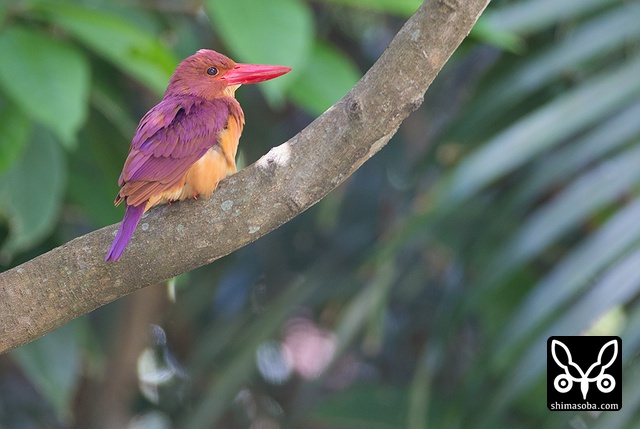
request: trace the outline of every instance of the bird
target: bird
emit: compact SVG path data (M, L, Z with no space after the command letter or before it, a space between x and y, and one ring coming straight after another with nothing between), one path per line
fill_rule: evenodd
M236 172L236 154L239 141L245 122L243 110L235 97L236 90L243 84L252 84L276 78L291 71L290 67L268 65L237 63L226 56L213 50L201 49L178 64L170 79L162 100L142 117L133 137L118 183L120 189L114 201L115 207L124 202L126 209L124 217L112 244L105 257L106 262L117 261L123 253L144 213L154 206L190 198L209 197L223 178Z

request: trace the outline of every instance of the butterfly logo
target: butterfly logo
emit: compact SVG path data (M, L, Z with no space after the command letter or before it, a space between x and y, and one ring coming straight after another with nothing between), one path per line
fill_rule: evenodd
M617 340L612 340L604 344L601 348L598 355L597 361L584 371L574 362L570 351L566 345L557 339L552 339L551 352L554 360L558 367L564 370L564 374L556 376L553 383L555 390L561 393L565 393L571 390L574 382L579 383L583 398L585 401L588 392L590 383L595 382L599 391L603 393L609 393L615 388L616 382L613 376L606 374L606 370L613 364L617 357L619 351ZM608 362L603 363L603 359L606 349L613 347L613 355ZM561 349L564 353L558 353ZM577 378L574 374L578 374ZM591 375L597 373L597 375Z

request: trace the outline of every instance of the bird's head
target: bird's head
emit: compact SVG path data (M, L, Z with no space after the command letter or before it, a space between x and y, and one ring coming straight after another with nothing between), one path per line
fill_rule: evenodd
M213 50L201 49L193 55L181 61L171 77L169 84L165 93L165 97L173 95L191 95L211 99L227 96L233 96L235 90L241 85L261 82L275 78L289 72L291 68L283 66L278 66L251 64L236 63L229 58Z

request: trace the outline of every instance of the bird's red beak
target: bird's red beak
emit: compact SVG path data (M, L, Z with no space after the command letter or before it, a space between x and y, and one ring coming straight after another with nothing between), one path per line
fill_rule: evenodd
M235 67L227 72L222 78L224 80L230 85L243 84L251 84L266 81L283 75L291 71L291 67L266 65L250 64L237 63Z

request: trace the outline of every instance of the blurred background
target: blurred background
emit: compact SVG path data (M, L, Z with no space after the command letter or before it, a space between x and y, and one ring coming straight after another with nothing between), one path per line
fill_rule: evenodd
M636 0L495 0L429 90L423 106L410 116L387 146L323 201L271 234L219 261L110 304L0 358L0 429L49 428L249 428L253 429L304 428L637 428L640 417L640 199L640 2ZM248 120L240 145L239 165L246 166L299 131L347 92L379 56L418 4L420 0L135 0L5 0L0 3L0 270L6 270L87 232L120 221L124 210L113 207L118 177L139 118L158 101L177 62L201 48L217 49L238 61L288 65L295 71L274 81L240 89L237 94ZM550 413L546 407L546 341L550 335L621 335L624 371L622 411L606 413Z

